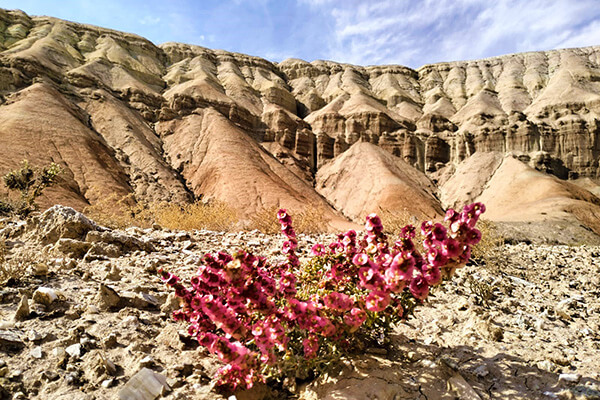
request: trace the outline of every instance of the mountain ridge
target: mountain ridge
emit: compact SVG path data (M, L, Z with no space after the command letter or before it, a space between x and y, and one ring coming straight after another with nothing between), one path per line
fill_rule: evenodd
M586 189L595 194L600 181L600 46L513 54L485 59L428 64L416 69L395 65L364 67L321 60L310 62L292 58L276 63L258 57L173 42L156 45L141 36L47 17L29 17L24 12L0 10L0 111L14 119L13 110L27 123L28 136L16 122L0 121L0 171L14 169L23 158L38 164L57 162L67 171L60 186L44 201L49 205L59 198L79 208L99 201L93 187L108 188L119 194L133 194L141 201L189 201L193 198L224 200L247 216L271 205L300 207L295 196L315 187L319 169L334 162L357 142L369 142L402 160L402 168L414 168L437 187L439 199L467 198L457 193L444 194L444 185L474 154L493 153L508 155L538 171L566 180L587 179ZM236 162L235 157L247 158L241 165L255 165L257 175L230 175L241 179L237 185L257 197L251 202L225 192L220 185L193 183L192 175L210 179L210 170L196 175L192 152L182 150L174 137L197 149L211 142L215 147L231 150L230 158L222 158L215 170L225 171ZM218 130L208 131L202 137L177 133L182 120L194 115L211 116L197 127L217 126L227 134L220 135ZM267 176L287 182L297 177L301 182L287 194L274 195ZM332 204L337 195L329 189L309 195L312 204ZM49 149L27 147L22 141L37 138ZM69 132L79 132L86 140L69 142ZM90 154L81 143L99 143ZM267 163L260 167L252 161L261 159ZM47 116L33 111L42 106ZM348 205L336 204L338 213ZM366 198L366 204L379 202ZM75 118L56 118L68 114ZM394 208L403 206L390 201ZM595 230L600 233L600 219Z

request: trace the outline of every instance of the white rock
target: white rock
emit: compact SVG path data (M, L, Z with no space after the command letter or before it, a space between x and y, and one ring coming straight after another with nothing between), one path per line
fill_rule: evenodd
M170 390L165 377L147 368L143 368L126 383L119 392L118 395L120 400L154 400L166 390Z
M564 382L577 383L581 380L581 376L580 374L568 373L563 373L559 375L559 382L563 381Z
M54 347L52 351L53 356L54 356L58 358L63 357L65 353L65 349L62 347Z
M31 350L30 354L33 358L40 359L41 359L43 355L42 350L40 346L38 346Z
M114 379L107 379L103 381L102 380L101 386L105 388L109 388L113 385L114 381Z
M58 295L57 295L55 290L51 288L44 287L40 287L33 293L33 301L43 305L48 306L52 303L58 299Z
M70 356L77 359L81 357L81 344L77 343L67 347L65 350Z
M15 324L13 321L7 321L4 320L0 321L0 328L1 330L14 328Z
M28 340L32 342L39 341L44 339L44 336L41 335L36 331L32 329L28 331L27 336Z

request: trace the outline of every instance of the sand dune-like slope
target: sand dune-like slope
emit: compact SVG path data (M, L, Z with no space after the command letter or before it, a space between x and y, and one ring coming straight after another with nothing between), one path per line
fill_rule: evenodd
M317 191L327 199L339 210L351 219L362 220L367 214L383 210L392 211L404 211L419 218L434 218L443 212L438 200L434 195L435 187L424 174L416 170L401 159L370 143L358 142L345 152L319 169L317 176Z

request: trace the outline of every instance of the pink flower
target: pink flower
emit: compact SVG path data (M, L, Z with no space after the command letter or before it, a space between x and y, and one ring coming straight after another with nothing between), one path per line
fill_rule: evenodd
M373 290L380 289L384 288L385 284L384 280L380 273L371 267L361 267L358 272L360 283L360 285L364 288Z
M444 240L446 237L446 228L442 225L440 223L436 223L431 231L433 235L435 240L440 241Z
M324 302L327 307L339 311L344 311L349 310L352 306L354 302L351 297L345 294L336 292L332 292L324 297Z
M362 266L366 264L369 260L369 258L367 254L361 253L357 253L353 258L353 264L358 266Z
M367 317L366 312L359 308L353 308L350 312L344 315L344 323L350 327L352 332L356 331L360 326L365 321Z
M387 286L387 289L394 293L399 293L405 288L407 279L405 273L397 268L388 268L384 274L385 282Z
M401 237L407 239L411 239L415 237L416 233L416 228L412 225L407 225L403 227L401 231Z
M452 223L459 219L459 213L458 213L453 209L448 209L445 215L444 221L450 221L450 223Z
M381 230L382 229L382 225L381 220L378 215L374 213L367 215L366 220L365 229L369 232L376 232Z
M440 270L441 269L437 266L426 266L423 272L423 276L429 286L433 286L437 285L441 282L442 278Z
M423 236L428 236L433 228L433 222L431 221L423 221L421 225L421 232Z
M432 248L427 252L427 257L429 264L436 267L440 267L444 265L448 261L447 257L443 255L443 251L436 248Z
M324 254L325 254L325 247L323 244L319 243L318 243L314 245L313 244L311 251L312 254L316 256L320 256Z
M415 261L414 257L408 254L398 253L393 259L392 263L390 264L389 269L393 269L397 273L403 275L402 279L408 280L412 278L412 272L415 265Z
M375 312L382 311L389 305L390 301L390 294L380 291L372 291L365 299L365 307L370 311Z
M294 241L288 240L289 241L285 241L282 246L282 253L287 254L294 252L294 251L297 247L297 245Z
M291 217L288 215L287 210L283 209L280 209L277 213L277 217L281 224L291 225Z
M478 243L481 239L481 233L478 229L472 228L467 234L466 243L470 245L474 245Z
M473 204L473 209L475 213L476 216L478 216L485 212L486 210L486 208L484 204L479 202Z
M426 280L422 274L418 274L418 275L414 277L409 286L409 290L414 297L418 299L423 300L428 296L429 292L429 286Z
M453 258L457 256L460 251L460 245L458 241L454 239L450 238L446 238L441 244L441 246L442 254L448 258Z
M318 337L316 335L312 334L303 340L303 344L304 354L306 359L311 359L315 357L319 347Z
M389 267L393 260L393 258L390 254L386 253L383 253L376 257L376 263L380 266L385 268Z

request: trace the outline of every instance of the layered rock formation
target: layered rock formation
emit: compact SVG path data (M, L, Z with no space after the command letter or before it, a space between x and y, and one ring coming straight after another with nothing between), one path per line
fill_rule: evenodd
M261 207L277 204L288 207L330 203L354 219L367 208L349 211L339 204L339 191L317 179L320 195L314 192L315 177L333 174L355 156L329 161L341 156L357 142L368 142L401 159L391 162L407 176L419 171L440 184L448 181L460 165L474 155L489 152L512 155L535 170L564 179L586 178L586 190L597 191L600 177L600 47L517 54L481 60L427 65L415 70L400 66L357 66L324 61L286 60L278 64L256 57L176 43L157 45L135 35L44 17L30 17L20 11L0 11L0 172L8 171L25 158L37 164L55 161L64 167L61 187L50 193L46 203L60 202L80 208L109 193L134 194L141 201L187 201L199 197L225 200L248 216ZM444 184L436 194L446 208L455 199L473 198L470 193L448 193ZM415 190L424 192L430 184L424 176ZM366 196L362 203L377 203L377 199ZM485 178L472 176L478 182L486 183ZM407 208L406 202L393 207Z

